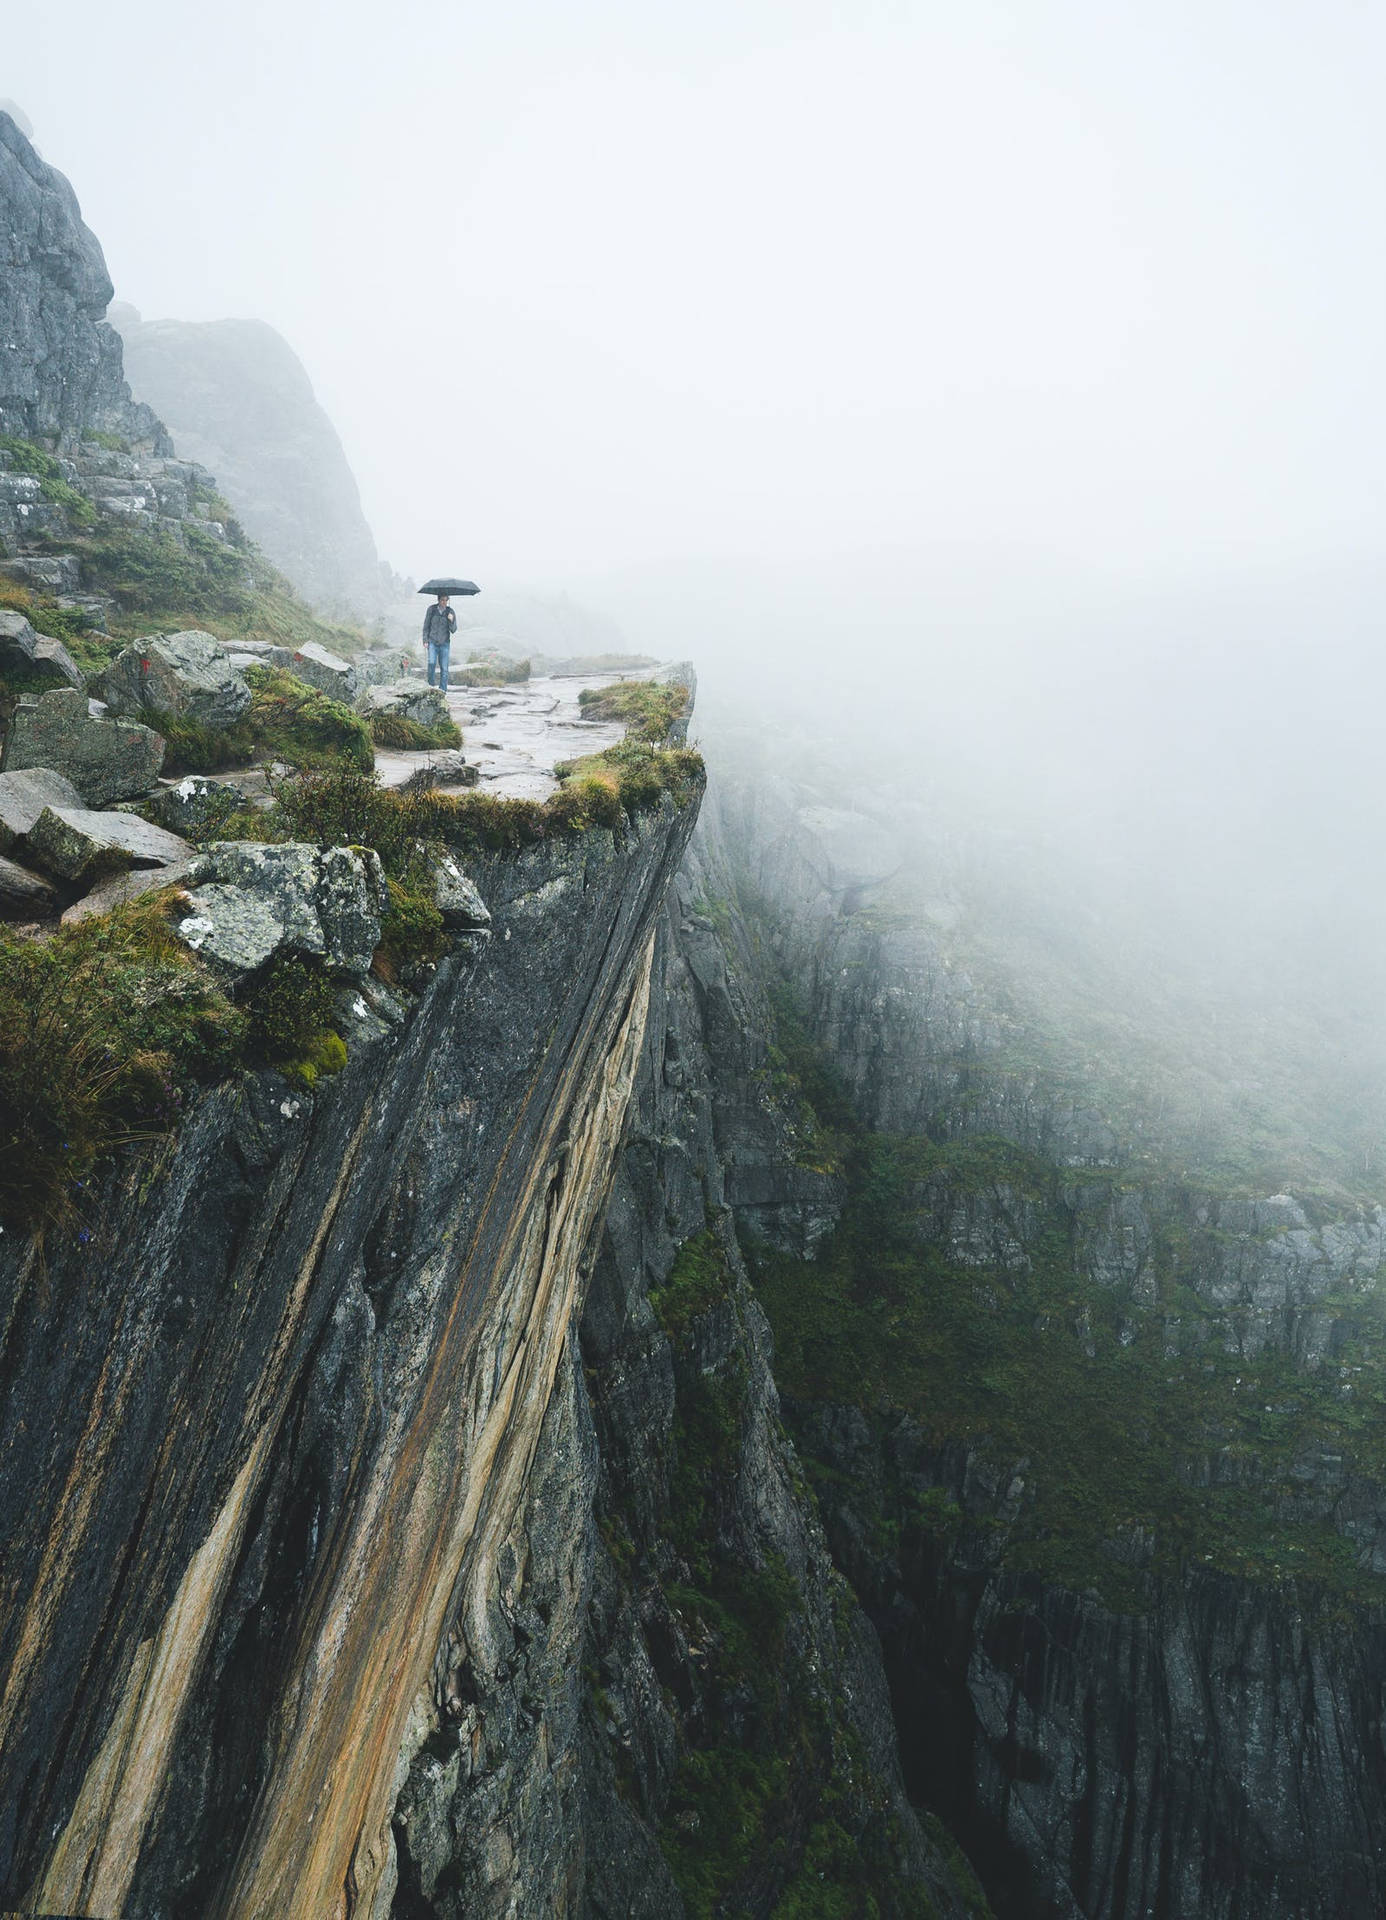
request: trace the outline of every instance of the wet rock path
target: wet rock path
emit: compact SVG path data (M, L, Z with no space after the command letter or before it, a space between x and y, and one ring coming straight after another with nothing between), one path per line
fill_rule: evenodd
M479 768L480 790L505 798L546 799L558 786L553 767L562 762L607 749L621 740L626 729L620 722L595 722L583 719L578 697L582 689L606 686L631 675L590 673L579 676L541 676L513 686L449 689L448 700L450 715L463 732L465 759ZM417 767L427 766L435 756L427 751L409 752L380 749L375 758L381 783L391 787L401 785Z

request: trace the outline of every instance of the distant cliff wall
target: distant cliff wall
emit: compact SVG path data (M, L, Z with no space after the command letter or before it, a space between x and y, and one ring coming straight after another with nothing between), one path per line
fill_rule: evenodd
M124 338L125 370L133 391L165 421L180 456L211 469L246 531L308 601L325 613L371 619L392 599L393 579L382 567L338 433L315 396L308 374L288 343L262 320L229 319L210 322L142 321L130 307L116 306L112 315Z

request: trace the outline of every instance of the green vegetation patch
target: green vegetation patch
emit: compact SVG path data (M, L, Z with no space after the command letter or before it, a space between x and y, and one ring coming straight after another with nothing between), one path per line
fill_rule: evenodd
M839 1227L811 1263L763 1250L753 1260L753 1278L775 1333L777 1379L793 1398L907 1411L936 1445L962 1440L982 1445L1003 1464L1026 1458L1026 1504L1007 1536L1003 1564L1080 1590L1093 1586L1114 1606L1139 1610L1145 1599L1144 1579L1128 1565L1127 1543L1140 1532L1153 1541L1153 1570L1172 1572L1192 1563L1275 1585L1300 1582L1340 1597L1380 1600L1384 1583L1358 1567L1355 1546L1327 1521L1307 1515L1296 1470L1308 1456L1327 1451L1376 1482L1386 1481L1386 1326L1378 1312L1363 1315L1335 1362L1307 1371L1277 1352L1240 1360L1218 1333L1190 1352L1173 1352L1168 1326L1189 1303L1170 1278L1162 1305L1143 1310L1078 1271L1060 1171L998 1139L939 1144L898 1136L858 1135L847 1159L849 1198ZM1025 1264L998 1269L953 1261L936 1226L971 1197L984 1199L991 1219L1024 1221ZM1217 1486L1195 1485L1201 1463L1216 1456L1230 1464ZM919 1513L902 1518L937 1534L941 1517Z
M87 528L96 524L97 514L91 503L65 479L60 462L55 457L38 446L21 438L0 436L0 453L6 455L9 470L36 478L44 499L65 512L74 528Z
M681 1243L664 1286L650 1291L650 1302L665 1333L672 1339L677 1339L687 1332L695 1320L727 1299L732 1288L733 1278L724 1248L715 1231L709 1229Z
M398 750L434 750L459 748L462 744L462 733L450 718L433 727L427 727L401 714L380 711L371 715L369 721L370 736L375 746Z
M689 690L683 683L640 680L623 680L603 688L581 690L577 698L585 720L623 722L631 738L654 743L667 741L675 725L688 712Z
M271 962L251 985L247 997L250 1045L256 1056L310 1087L321 1075L341 1072L347 1061L346 1046L335 1027L335 993L332 981L319 962L299 955L281 955Z
M681 806L700 790L705 776L701 756L683 749L654 752L655 766L627 783L614 770L587 789L580 782L571 793L566 786L545 802L500 798L476 792L404 792L383 787L374 773L353 764L285 783L271 812L240 816L235 825L242 837L266 840L308 840L324 845L362 845L374 848L392 873L416 842L442 844L464 852L512 850L579 833L594 825L621 826L626 816L669 792Z
M122 1143L161 1136L175 1124L189 1086L221 1077L239 1058L248 1022L174 934L168 918L177 894L160 890L111 913L57 929L48 941L24 941L0 926L0 1220L21 1232L74 1227L83 1193L97 1163Z

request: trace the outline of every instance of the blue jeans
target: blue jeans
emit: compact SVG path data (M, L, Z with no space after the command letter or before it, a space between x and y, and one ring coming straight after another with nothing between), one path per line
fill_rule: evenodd
M438 683L442 691L448 691L448 681L450 650L450 640L440 645L430 642L427 647L428 684L432 687L435 683L435 668L439 676Z

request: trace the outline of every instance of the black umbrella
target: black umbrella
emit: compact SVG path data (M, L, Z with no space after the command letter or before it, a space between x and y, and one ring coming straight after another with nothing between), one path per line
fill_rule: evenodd
M480 591L476 584L468 580L441 577L430 580L417 589L422 594L474 595Z

